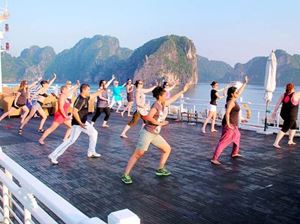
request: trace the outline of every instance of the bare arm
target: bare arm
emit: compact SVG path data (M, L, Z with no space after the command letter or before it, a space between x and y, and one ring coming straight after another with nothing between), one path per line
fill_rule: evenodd
M90 98L94 98L101 95L102 93L101 89L100 91L99 89L97 92L90 94Z
M300 99L300 90L299 92L297 92L293 95L297 98L295 99L299 101Z
M246 75L245 78L243 85L237 90L238 96L236 97L240 97L245 89L246 85L248 82L248 78Z
M284 97L284 94L282 94L277 102L274 110L272 114L272 115L273 120L276 116L276 114L281 104Z
M225 95L221 96L216 92L215 95L216 95L218 99L222 99L224 96Z
M108 88L111 83L112 83L115 78L114 74L113 76L112 74L112 78L106 83L105 88Z
M159 126L163 126L168 124L168 122L167 121L159 122L155 119L154 118L155 114L157 113L157 109L153 108L152 107L147 116L143 116L143 119L149 121L151 124Z
M227 104L226 112L225 115L226 119L226 123L229 128L233 128L231 124L230 123L230 113L234 106L235 106L235 102L232 100L230 100Z
M153 86L150 88L146 88L148 89L144 88L140 91L142 91L145 93L148 93L154 90L157 86Z
M38 83L41 79L41 78L42 77L38 78L39 79L35 81L28 86L29 90L30 89L37 85Z
M165 105L166 106L168 106L174 102L180 97L181 97L181 95L185 93L189 88L191 84L190 83L186 83L183 89L183 90L172 96L170 99L166 100Z
M14 105L17 106L17 102L19 97L21 94L22 93L18 92L15 99L14 100Z
M56 74L54 73L53 72L53 76L49 81L49 87L52 85L56 78Z
M61 94L59 98L59 109L62 115L66 118L68 118L68 117L67 113L66 115L64 109L64 105L66 98L67 97L63 94Z

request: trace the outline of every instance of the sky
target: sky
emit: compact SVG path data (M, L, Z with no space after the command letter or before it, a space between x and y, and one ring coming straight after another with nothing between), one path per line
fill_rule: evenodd
M299 27L300 21L300 0L294 0L205 0L81 0L6 0L10 14L8 21L10 28L10 32L6 34L4 42L10 42L11 49L10 53L15 56L19 56L22 50L36 44L41 47L52 46L56 53L72 47L81 39L85 37L92 37L97 34L114 36L119 39L121 47L126 47L133 50L141 46L149 40L163 36L173 34L187 37L194 42L198 54L213 60L221 60L233 65L238 62L244 63L256 56L268 56L272 49L282 49L291 54L300 54L300 31ZM4 1L0 0L0 5L3 9Z

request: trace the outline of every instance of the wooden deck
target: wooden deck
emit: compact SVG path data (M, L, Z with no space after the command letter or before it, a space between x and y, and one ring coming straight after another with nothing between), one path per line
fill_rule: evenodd
M173 151L168 162L167 167L172 173L171 177L159 178L154 175L160 154L158 150L151 146L147 154L137 164L132 173L134 183L128 186L123 184L120 179L129 157L134 150L140 125L130 130L128 134L131 139L125 140L118 137L128 118L120 118L118 114L112 114L109 129L100 128L103 117L99 118L96 124L99 134L97 150L103 156L98 159L88 159L86 155L88 140L87 136L82 134L77 142L60 158L58 166L52 166L46 156L61 143L65 128L61 127L52 135L46 139L47 145L41 147L37 142L39 135L37 131L39 119L33 119L25 129L22 137L17 134L18 118L7 119L0 123L0 144L5 152L31 173L90 217L96 216L106 221L108 213L128 207L141 218L143 224L183 224L218 223L300 223L300 138L295 139L299 146L290 147L286 146L287 138L282 141L283 150L276 150L271 146L275 136L268 136L260 135L250 131L242 131L241 152L245 158L233 161L230 157L231 148L226 149L220 159L222 165L218 167L211 165L209 161L219 138L220 133L213 133L201 134L199 125L193 126L180 122L171 122L169 126L163 129L162 134L172 146ZM44 127L48 127L52 120L51 116Z

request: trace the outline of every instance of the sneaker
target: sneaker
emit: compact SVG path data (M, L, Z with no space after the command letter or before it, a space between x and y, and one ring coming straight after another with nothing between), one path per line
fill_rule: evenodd
M38 133L44 133L46 131L43 129L38 129Z
M156 170L156 175L159 176L168 176L172 174L165 168L161 168L161 169Z
M132 179L129 175L123 174L121 178L122 182L126 184L132 184Z
M58 163L57 159L56 159L49 155L48 157L50 161L53 165L58 165Z
M127 139L129 137L127 135L123 134L121 134L120 137L123 138Z
M88 152L87 157L90 158L97 158L102 157L100 156L102 155L95 152Z
M23 134L23 129L20 128L18 131L18 134L21 135Z

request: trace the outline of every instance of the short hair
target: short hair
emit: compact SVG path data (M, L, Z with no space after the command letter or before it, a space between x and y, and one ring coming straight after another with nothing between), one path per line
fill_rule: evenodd
M155 87L153 91L152 90L153 96L154 98L159 99L159 95L160 96L164 95L162 94L166 92L163 87L159 86Z
M82 84L81 84L80 88L80 92L81 94L83 90L91 86L88 85L90 84L84 83Z
M284 93L289 94L290 94L295 87L296 86L292 83L288 83L286 86L286 92Z
M69 88L65 85L63 86L61 86L60 91L62 94L63 89L67 89Z

